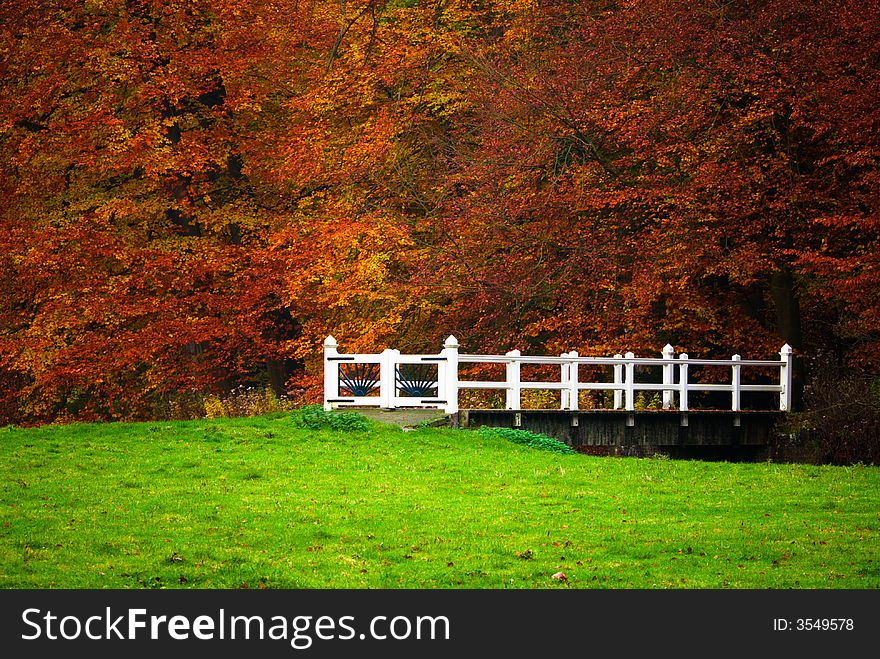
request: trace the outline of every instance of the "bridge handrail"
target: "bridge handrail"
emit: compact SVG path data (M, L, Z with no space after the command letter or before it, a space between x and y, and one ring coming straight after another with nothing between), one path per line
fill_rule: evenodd
M691 359L687 353L680 353L676 358L672 345L664 346L660 357L637 357L631 352L611 357L580 356L577 352L563 353L559 356L523 355L516 349L503 355L459 354L457 338L450 336L439 353L431 355L405 354L389 349L379 353L339 353L336 339L329 335L324 343L324 404L327 409L349 405L362 405L392 409L400 407L439 407L450 413L458 412L458 393L464 389L504 389L506 409L521 409L521 393L523 389L560 390L561 409L579 410L579 393L584 390L613 392L613 409L635 410L635 392L661 392L663 409L689 410L688 393L697 391L731 393L731 411L741 411L741 393L746 392L767 392L779 395L779 411L790 411L792 399L792 348L784 344L777 360L745 360L736 354L730 359ZM459 364L505 364L505 380L460 380ZM560 365L560 379L552 381L523 381L520 367L525 364ZM688 369L692 367L726 367L730 369L730 382L689 382ZM742 384L741 377L742 368L758 369L779 368L779 381L774 384ZM614 382L581 381L578 368L582 366L612 366ZM661 367L662 383L637 381L637 367Z

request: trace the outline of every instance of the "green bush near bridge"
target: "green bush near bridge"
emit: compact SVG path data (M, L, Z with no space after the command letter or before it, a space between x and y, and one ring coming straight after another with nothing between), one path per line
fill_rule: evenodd
M335 430L285 412L250 418L132 424L90 424L0 429L0 587L9 588L743 588L880 588L880 467L842 467L762 463L740 464L629 458L604 458L548 452L513 443L496 434L427 427L407 431L369 421L368 429Z

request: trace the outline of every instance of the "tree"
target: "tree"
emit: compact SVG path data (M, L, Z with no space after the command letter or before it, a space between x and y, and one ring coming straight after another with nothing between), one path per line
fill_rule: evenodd
M157 415L169 397L229 389L242 383L305 387L312 398L320 393L320 341L331 332L351 350L434 350L448 333L462 337L466 349L654 353L667 341L692 353L770 355L786 340L805 354L831 347L845 358L879 358L878 328L877 3L656 2L334 0L327 2L62 2L51 5L15 0L0 27L5 69L0 86L0 260L0 412L7 423L74 418L140 418Z

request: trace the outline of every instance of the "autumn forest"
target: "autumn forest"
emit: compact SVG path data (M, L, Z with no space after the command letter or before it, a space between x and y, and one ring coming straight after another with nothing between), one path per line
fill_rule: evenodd
M876 378L880 367L880 1L704 0L8 0L0 13L0 424L156 418L177 398L247 386L268 387L307 402L321 396L321 342L332 333L348 351L437 351L450 333L470 352L496 352L610 354L627 351L655 357L665 343L701 356L772 358L787 341L800 357L799 381L808 387L823 367L847 367Z

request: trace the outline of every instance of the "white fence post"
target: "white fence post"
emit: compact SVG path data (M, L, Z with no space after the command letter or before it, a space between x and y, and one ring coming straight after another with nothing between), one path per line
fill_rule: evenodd
M579 355L577 351L571 351L568 356L573 359L569 366L569 374L568 410L579 410L579 391L578 384L579 376L577 359Z
M732 365L732 411L737 412L741 411L741 366L736 363ZM741 361L741 356L737 354L732 356L732 361L737 362Z
M521 409L521 384L520 379L521 369L521 365L519 361L513 360L506 364L506 409ZM517 357L521 355L520 350L513 350L506 353L506 356L513 357Z
M674 393L671 387L674 383L674 365L671 361L674 357L674 349L672 345L666 344L661 353L663 359L668 361L662 365L663 380L663 384L671 386L668 389L664 388L662 395L662 405L663 409L671 409L673 406L673 397Z
M617 386L623 383L623 364L616 364L613 366L614 376L614 382ZM623 394L622 390L616 388L613 393L613 409L617 410L622 408ZM614 359L622 359L622 355L618 353L614 355Z
M380 407L384 409L390 409L394 408L394 400L396 393L396 362L395 358L399 351L387 349L380 354Z
M793 350L790 345L786 343L782 347L780 354L781 359L780 376L780 400L779 409L782 411L791 411L793 401L792 390L792 356Z
M336 340L332 335L328 335L324 342L324 409L330 411L332 408L331 398L335 398L339 396L339 375L338 362L334 361L330 361L330 358L338 356L338 344Z
M566 363L562 363L560 369L560 382L565 388L561 389L560 409L564 410L569 408L569 402L570 386L565 386L570 384L570 364ZM569 353L561 353L560 357L565 358L569 357Z
M679 356L680 363L679 367L680 379L679 409L683 412L688 411L688 366L687 362L689 358L687 353L681 353Z
M451 335L446 339L444 346L444 356L446 357L445 374L445 391L444 395L446 399L445 410L446 414L453 414L459 412L458 403L458 351L459 345L455 336Z
M634 370L635 366L633 360L636 356L631 352L627 352L624 357L628 360L625 365L625 407L626 411L633 411L635 408Z

